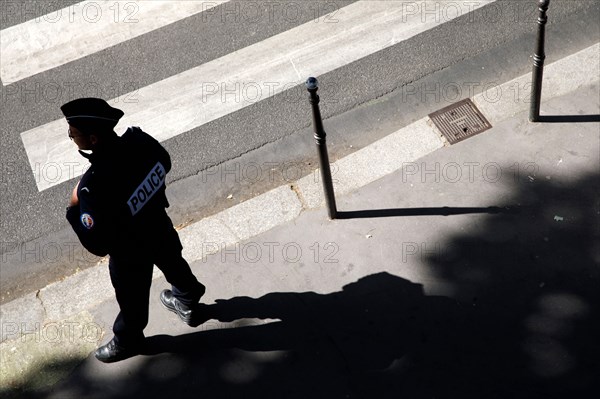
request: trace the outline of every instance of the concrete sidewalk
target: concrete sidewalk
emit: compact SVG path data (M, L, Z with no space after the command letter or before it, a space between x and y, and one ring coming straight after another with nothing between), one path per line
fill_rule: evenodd
M428 120L421 120L336 163L334 175L340 220L327 221L319 182L312 175L187 227L181 234L193 271L209 287L203 302L210 321L192 330L160 306L158 293L169 286L158 273L152 287L147 354L106 366L88 354L99 344L111 339L110 327L117 311L105 266L87 271L2 309L2 368L9 396L27 390L34 396L57 398L155 397L176 394L185 397L303 397L333 398L430 397L506 398L565 397L569 392L583 398L600 371L597 338L600 334L598 168L600 164L599 76L588 72L598 64L596 47L546 69L542 114L557 122L532 124L527 121L527 103L507 88L526 88L527 75L498 88L503 95L493 102L483 96L473 98L494 128L453 146L447 146ZM21 378L7 379L20 372Z

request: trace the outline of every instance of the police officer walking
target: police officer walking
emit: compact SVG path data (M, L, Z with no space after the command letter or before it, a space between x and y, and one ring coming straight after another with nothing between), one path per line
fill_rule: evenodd
M196 306L206 289L192 273L189 265L182 256L182 245L165 208L169 206L165 192L165 178L171 167L170 156L160 143L137 127L130 127L120 138L113 130L124 113L98 98L81 98L65 104L60 108L68 121L68 134L78 147L80 154L89 160L91 165L73 191L66 217L85 248L97 256L110 255L109 266L111 280L120 309L113 326L114 338L96 350L95 357L102 362L114 362L139 354L145 339L143 331L148 321L149 295L154 264L163 272L172 289L161 291L160 300L167 309L175 313L188 325L197 326L202 321Z

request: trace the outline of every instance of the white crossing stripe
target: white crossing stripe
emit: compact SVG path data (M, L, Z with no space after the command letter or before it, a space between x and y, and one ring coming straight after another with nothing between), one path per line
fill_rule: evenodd
M120 131L131 125L139 126L158 140L163 141L186 132L302 83L310 76L318 76L377 52L495 1L437 1L416 3L400 1L359 1L338 10L332 18L321 18L307 23L179 74L142 88L136 92L136 102L125 102L130 93L108 102L126 112L116 129ZM22 133L22 139L40 191L80 175L86 166L67 138L65 120L61 119ZM443 10L439 4L452 5L452 11L436 12L431 10ZM426 5L416 8L415 4ZM50 167L51 173L44 171Z
M0 33L0 77L4 85L17 82L28 77L78 59L178 21L189 16L208 10L230 0L197 1L165 0L141 0L133 1L95 0L81 2L20 24L4 29Z

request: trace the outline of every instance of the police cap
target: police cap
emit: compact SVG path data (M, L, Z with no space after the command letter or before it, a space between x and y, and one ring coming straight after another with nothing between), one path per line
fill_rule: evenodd
M121 110L110 106L105 100L98 98L81 98L69 102L61 106L61 110L65 116L68 123L84 133L99 133L105 131L111 131L117 124L119 120L125 113Z

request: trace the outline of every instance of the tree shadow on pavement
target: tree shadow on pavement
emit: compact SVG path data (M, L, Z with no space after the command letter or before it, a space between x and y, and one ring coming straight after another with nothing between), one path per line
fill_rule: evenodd
M364 277L331 294L303 293L271 293L259 298L238 297L202 307L208 316L221 322L252 318L278 320L264 324L233 328L217 328L209 322L206 330L179 336L158 335L147 338L147 349L143 354L150 356L141 369L119 381L111 380L110 385L87 377L84 369L77 370L65 386L56 388L56 394L67 392L75 396L90 398L161 397L165 396L223 398L301 398L374 397L371 385L378 386L380 377L386 380L397 370L406 370L412 362L405 357L421 348L443 347L447 339L444 325L460 323L460 307L454 300L424 296L422 286L387 273L379 273ZM413 383L429 391L430 381L424 379ZM376 391L387 392L387 387L381 386Z
M490 386L496 389L497 394L480 397L533 398L597 397L600 390L600 317L600 175L590 174L566 182L540 179L520 185L511 202L524 205L518 214L510 217L492 216L487 218L480 234L469 232L449 237L447 253L429 257L428 261L436 275L453 284L462 297L471 297L476 312L478 344L468 346L472 351L465 351L461 357L489 372Z
M426 262L437 279L455 288L455 298L424 295L422 286L385 272L368 275L334 293L271 293L259 298L238 297L202 307L209 317L222 322L249 319L277 319L269 323L232 328L209 321L196 332L179 336L158 335L148 338L148 350L139 365L107 381L88 374L82 366L62 386L58 385L49 397L98 398L154 397L257 398L463 398L484 399L589 398L598 386L600 338L600 226L599 175L593 174L570 183L554 181L527 181L518 186L508 202L524 206L519 213L483 215L477 228L446 237L448 250L429 257ZM392 269L399 260L389 260Z

